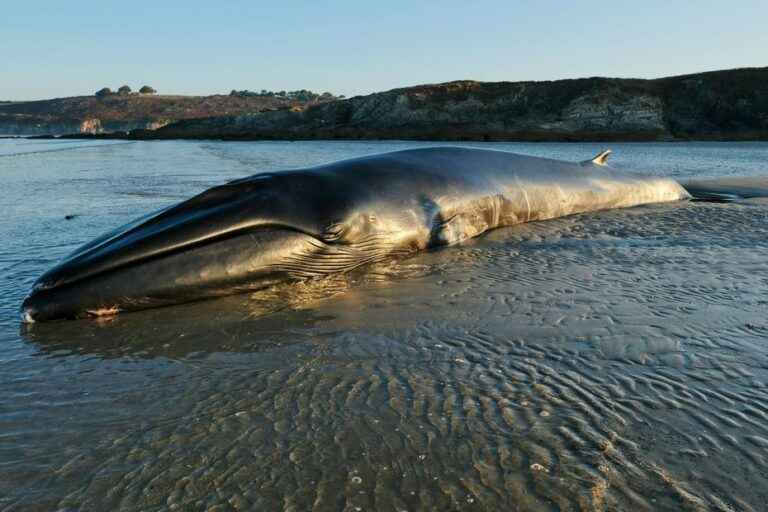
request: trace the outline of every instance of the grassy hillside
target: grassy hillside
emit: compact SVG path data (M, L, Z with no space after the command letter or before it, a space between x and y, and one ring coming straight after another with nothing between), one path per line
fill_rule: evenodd
M280 96L255 95L246 90L226 96L189 97L177 96L131 96L81 97L41 101L0 104L0 133L84 133L125 132L106 136L140 139L169 138L211 138L237 140L282 139L387 139L574 141L625 140L632 141L690 139L713 140L768 140L768 68L747 68L686 75L649 80L593 77L580 79L533 82L490 82L460 81L403 88L342 100L329 96L305 102Z
M634 79L596 78L535 82L487 82L461 81L404 88L317 105L298 111L281 111L182 121L140 136L150 138L301 139L347 138L384 139L479 140L586 140L753 139L768 140L768 67L719 71L651 80Z

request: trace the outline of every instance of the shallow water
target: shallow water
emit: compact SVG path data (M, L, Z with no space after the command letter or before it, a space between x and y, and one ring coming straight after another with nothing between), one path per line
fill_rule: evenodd
M221 182L254 173L415 146L422 143L313 142L281 143L39 141L1 140L0 297L0 510L500 510L762 510L768 498L768 204L688 202L590 214L497 230L468 243L346 275L197 304L122 315L111 321L78 321L21 326L17 308L33 281L58 259L101 232ZM612 144L614 166L679 177L768 175L768 143ZM483 144L487 147L573 160L588 159L602 147L589 144Z

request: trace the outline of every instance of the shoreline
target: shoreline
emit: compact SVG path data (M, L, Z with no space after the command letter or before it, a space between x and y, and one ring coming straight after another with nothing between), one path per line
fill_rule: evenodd
M546 143L646 143L721 142L725 143L742 142L768 142L768 134L761 134L757 136L733 137L714 136L710 137L651 137L641 133L634 136L603 134L593 137L564 136L560 134L553 134L549 137L473 137L469 136L453 137L404 136L394 137L271 137L246 135L238 136L219 136L213 135L185 136L167 136L149 135L145 133L135 134L128 132L114 132L102 134L78 134L14 136L0 136L1 139L52 140L60 139L79 140L123 140L142 141L187 140L234 142L254 142L277 141L289 142L310 141L343 142L367 141L462 142L491 142Z

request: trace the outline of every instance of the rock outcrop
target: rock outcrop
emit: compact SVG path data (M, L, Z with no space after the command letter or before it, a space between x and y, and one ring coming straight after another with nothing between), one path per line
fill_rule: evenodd
M650 80L599 78L537 82L504 82L490 83L462 81L397 89L313 106L231 116L178 121L153 132L141 132L136 138L300 139L524 140L545 141L712 139L717 140L768 139L768 68L750 68L712 72Z

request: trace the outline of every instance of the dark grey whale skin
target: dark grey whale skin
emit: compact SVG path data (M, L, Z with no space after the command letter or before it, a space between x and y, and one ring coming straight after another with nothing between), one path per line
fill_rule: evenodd
M470 238L493 228L589 211L688 198L686 191L671 179L620 173L602 165L602 159L577 163L545 159L492 150L444 147L400 151L343 161L302 170L259 174L212 188L190 199L132 222L83 246L38 279L21 308L24 322L84 317L168 305L260 289L277 283L348 271L359 266Z

